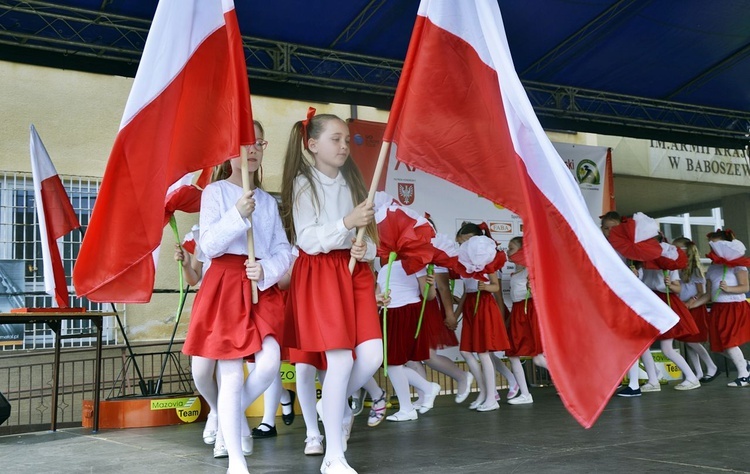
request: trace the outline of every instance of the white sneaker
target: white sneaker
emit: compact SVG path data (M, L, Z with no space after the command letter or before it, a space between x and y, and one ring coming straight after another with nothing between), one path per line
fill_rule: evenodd
M251 435L249 436L242 436L241 439L241 443L242 451L244 456L248 456L252 455L253 451L253 439Z
M499 405L497 401L493 401L492 403L479 405L476 410L478 412L487 412L497 410L499 409Z
M701 385L699 381L691 382L687 380L686 380L675 386L675 390L684 391L696 389L701 387Z
M483 402L483 400L481 400L481 402L479 397L476 399L469 405L469 409L472 410L476 410Z
M404 412L400 411L386 417L386 420L395 422L410 421L417 420L418 418L417 409L413 409L408 412Z
M215 444L217 434L218 422L218 417L212 413L209 413L206 422L202 435L204 443L208 445L212 445Z
M640 387L642 393L651 392L657 392L661 391L661 386L658 382L656 383L647 383L641 386Z
M222 458L226 458L228 457L228 453L226 447L222 444L218 444L214 446L213 451L213 457L217 459Z
M424 400L418 410L420 414L424 414L433 408L435 399L439 393L441 389L440 385L436 383L432 383L432 389L429 393L425 393Z
M355 470L349 466L344 457L340 457L332 460L325 460L321 466L320 470L321 474L358 474Z
M468 397L470 393L472 384L474 380L473 376L470 372L466 372L466 387L464 391L457 394L455 398L455 402L459 404L465 401Z
M310 436L305 439L305 443L304 454L309 456L320 455L324 455L323 438L325 438L321 435L317 435L315 436Z
M533 397L529 394L530 395L525 395L521 394L514 398L509 400L507 400L507 403L512 405L531 404L533 403Z

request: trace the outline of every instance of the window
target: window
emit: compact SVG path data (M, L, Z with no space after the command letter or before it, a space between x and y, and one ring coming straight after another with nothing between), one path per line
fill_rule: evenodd
M30 173L10 172L0 172L0 311L7 311L12 308L23 307L50 307L53 299L44 292L44 268L42 257L40 234L37 218L32 177ZM83 229L87 226L99 187L100 179L81 177L68 178L60 176ZM111 310L109 306L91 302L84 298L75 297L71 279L73 267L82 239L82 233L76 230L63 237L60 252L70 293L69 306L83 307L93 311ZM4 351L22 349L52 348L54 343L54 334L43 324L27 324L22 330L22 340L14 343L1 343L0 348ZM103 332L104 344L116 344L117 333L114 329L114 318L105 318ZM90 331L89 323L64 323L62 330L64 335ZM94 338L62 340L64 347L91 346L94 342ZM12 328L4 327L6 333Z

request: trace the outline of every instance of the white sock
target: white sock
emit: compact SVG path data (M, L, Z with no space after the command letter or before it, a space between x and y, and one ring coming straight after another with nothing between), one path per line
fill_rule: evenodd
M322 416L326 439L325 460L331 460L344 457L342 441L342 427L344 416L344 410L347 403L349 385L354 363L351 350L337 349L326 351L328 369L322 389ZM364 385L365 379L360 385Z
M405 372L407 370L403 365L391 366L389 364L388 371L388 376L399 400L399 411L404 412L411 412L414 408L411 401L411 397L408 379Z
M519 390L522 395L526 396L530 395L525 376L525 373L519 357L510 357L512 371L514 375L519 386Z
M218 402L219 416L224 444L228 452L230 470L238 472L247 472L247 464L241 448L240 438L241 434L241 425L239 421L241 417L241 395L244 379L243 362L240 358L231 360L218 360L217 369L221 376L221 383L218 394Z
M724 351L728 358L730 358L735 365L738 373L738 378L748 377L747 363L741 350L738 346L734 346L736 347L729 348Z
M477 399L481 404L486 398L486 389L484 383L484 378L482 374L482 370L479 363L472 353L463 351L461 351L460 354L464 359L470 372L472 373L479 389L479 395Z
M661 350L664 355L678 366L685 376L686 381L693 382L697 382L698 380L695 374L682 356L673 349L673 339L668 339L660 341Z
M320 432L317 419L316 405L317 399L315 382L316 368L312 365L301 363L296 363L296 382L297 396L301 409L306 428L307 437L316 436L320 436Z
M547 364L546 357L543 353L537 355L533 357L532 361L536 366L541 367L547 370L548 370L548 366Z
M283 389L280 376L276 376L263 394L264 400L264 411L261 423L272 427L275 426L275 420L278 406L280 402L282 391L287 391ZM265 431L270 429L265 426L261 426L259 427Z
M196 388L206 401L210 409L210 414L218 416L217 406L218 392L218 385L215 378L216 360L204 358L199 356L192 356L191 365L193 378Z
M504 362L499 354L505 355L503 352L493 352L491 354L494 366L496 371L507 379L509 388L510 388L517 384L515 376L512 372L507 366Z
M689 350L689 354L694 354L705 364L706 368L706 375L710 374L710 376L715 375L718 371L718 367L713 360L711 356L707 350L702 344L698 343L687 343ZM695 363L697 363L700 368L700 365L699 361Z
M640 388L639 381L639 364L637 359L633 366L629 370L629 383L628 385L630 389L636 390Z
M641 360L643 364L648 377L648 384L658 385L659 381L658 376L656 371L656 367L651 353L650 348L647 348L641 356Z
M270 386L273 381L279 377L280 359L280 348L278 342L271 336L266 336L262 343L262 347L255 355L255 369L249 375L244 384L242 396L242 402L243 412L251 404Z
M479 353L479 357L481 364L482 372L485 388L485 398L484 403L491 404L495 402L497 394L497 386L495 374L495 368L489 352Z

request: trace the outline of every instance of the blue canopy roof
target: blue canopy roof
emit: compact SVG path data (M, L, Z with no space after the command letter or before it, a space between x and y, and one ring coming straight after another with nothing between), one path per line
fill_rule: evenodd
M704 1L628 0L499 0L515 65L544 126L548 127L735 147L745 146L750 125L750 2L742 0ZM418 0L277 0L270 2L236 0L236 9L245 43L252 92L290 98L363 104L388 108L396 86L419 4ZM111 74L134 75L157 0L84 0L38 1L0 0L0 59Z

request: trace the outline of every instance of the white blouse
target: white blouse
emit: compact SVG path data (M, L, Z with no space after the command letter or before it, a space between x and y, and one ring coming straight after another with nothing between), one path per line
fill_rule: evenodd
M664 280L664 271L659 269L643 269L641 279L646 286L652 290L662 293L666 293L667 289ZM680 281L679 271L673 270L668 272L671 281Z
M697 286L699 284L703 285L705 291L705 278L701 277L697 269L695 269L693 273L690 277L689 281L682 281L681 286L680 299L685 302L698 295L698 291Z
M723 279L729 287L738 285L738 280L736 274L743 271L747 272L747 267L727 267L725 275L724 272L724 265L719 265L711 264L706 273L706 279L711 281L711 300L718 303L739 302L745 301L746 297L745 294L731 294L720 290L720 284Z
M312 189L308 180L302 174L296 177L293 189L294 202L293 217L296 235L296 244L301 250L310 255L314 255L340 249L351 249L353 240L356 236L357 228L347 229L344 223L344 219L354 208L349 187L341 173L334 178L329 177L312 167L316 193L319 199L319 206L316 205ZM365 260L372 261L376 256L376 246L365 236L366 247Z
M387 308L397 308L421 301L421 297L417 275L407 275L403 268L401 261L393 261L390 278L389 286L391 302ZM385 292L385 286L387 274L387 265L384 265L378 273L377 282L381 292Z
M256 204L252 217L253 226L250 220L241 216L235 205L244 193L241 187L224 180L209 184L204 190L201 198L200 223L201 233L199 243L201 250L207 258L213 259L226 254L247 255L247 232L252 226L255 255L263 269L264 277L258 283L258 289L264 290L276 284L289 269L292 261L291 247L284 231L280 217L276 200L269 194L261 189L256 189L254 196Z
M523 301L526 299L528 289L528 269L524 267L523 271L512 273L510 277L510 294L511 300L513 303ZM531 294L529 294L529 298L532 298Z

